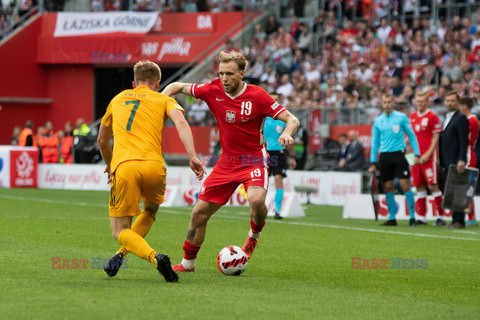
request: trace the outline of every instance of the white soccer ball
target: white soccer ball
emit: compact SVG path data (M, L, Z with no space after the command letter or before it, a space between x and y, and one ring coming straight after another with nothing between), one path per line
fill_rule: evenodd
M226 275L233 275L237 276L244 272L246 268L248 263L248 259L244 251L240 247L236 246L227 246L221 250L217 257L217 264L221 272Z

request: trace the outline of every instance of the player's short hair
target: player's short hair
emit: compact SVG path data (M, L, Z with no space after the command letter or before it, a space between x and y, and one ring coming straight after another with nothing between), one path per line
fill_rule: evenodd
M385 93L382 95L382 99L385 99L394 98L393 94L389 93Z
M25 127L29 129L33 129L33 122L31 120L27 120L25 123Z
M134 80L135 82L139 81L146 82L144 81L153 82L161 80L161 71L159 66L155 63L151 61L145 60L143 61L137 62L134 67Z
M426 97L428 99L429 96L427 92L421 90L417 90L415 94L415 98L422 98Z
M459 100L460 98L458 94L456 93L458 92L452 91L448 92L445 96L446 97L454 95L456 98L456 100Z
M244 55L238 52L234 51L227 53L225 51L221 51L219 55L219 62L222 63L227 63L233 61L236 63L240 70L244 71L246 68L248 64L248 62Z
M472 108L474 104L474 102L472 98L468 97L464 97L462 98L461 98L459 103L462 105L464 105L468 107L468 109L472 109Z

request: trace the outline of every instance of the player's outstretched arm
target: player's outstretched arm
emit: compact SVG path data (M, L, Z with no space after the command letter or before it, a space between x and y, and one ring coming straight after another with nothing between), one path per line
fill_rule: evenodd
M191 96L191 88L192 84L188 83L177 82L173 82L165 87L162 93L168 96L174 96L180 93Z
M111 181L111 176L110 165L112 158L113 150L112 152L112 147L110 143L110 139L113 133L112 128L101 123L99 130L99 132L97 140L98 144L102 157L106 164L105 172L108 174L108 183L112 182Z
M282 147L287 147L294 144L294 140L292 136L293 136L297 130L300 124L299 120L292 114L287 110L283 111L285 112L280 113L280 114L277 119L282 121L286 123L286 126L284 130L278 140Z
M190 163L190 167L195 174L199 180L202 180L205 173L205 169L202 165L196 154L193 137L190 127L184 116L182 111L178 110L171 110L169 116L169 117L174 123L179 134L181 140L184 145L188 155Z

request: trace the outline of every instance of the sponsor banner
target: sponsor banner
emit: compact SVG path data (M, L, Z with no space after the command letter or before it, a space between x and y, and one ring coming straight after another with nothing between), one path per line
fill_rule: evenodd
M54 164L40 164L38 168L38 187L46 189L57 189L80 190L92 190L109 191L111 186L107 183L108 179L106 172L104 173L105 165L76 165Z
M151 31L151 33L175 33L180 34L191 33L214 32L216 29L216 18L218 15L214 13L203 12L201 13L175 13L159 14L158 18ZM234 14L229 14L236 18Z
M0 188L9 188L10 186L10 153L11 147L5 146L0 146Z
M343 218L370 219L375 219L374 215L373 206L371 195L363 194L358 195L354 195L347 198L343 210ZM410 217L408 212L408 208L406 203L405 196L396 194L395 199L397 209L396 220L409 220ZM427 196L427 220L435 221L438 217L438 213L434 199L432 196ZM378 215L379 219L387 220L389 217L388 208L386 204L386 200L385 195L379 195L379 213ZM475 197L475 202L476 210L480 210L480 197ZM445 217L450 218L452 214L449 210L445 210Z
M361 173L353 172L354 173L340 172L331 172L297 171L287 170L287 176L284 180L284 192L295 192L295 186L313 187L317 189L317 192L313 192L308 195L304 192L297 193L301 203L304 204L309 200L311 204L324 205L328 205L343 206L347 198L353 195L358 195L361 193L362 179ZM270 177L269 186L269 190L275 190L274 177Z
M37 180L38 158L39 157L37 148L33 148L29 150L10 150L10 187L37 187Z
M149 32L155 24L158 16L158 12L139 12L124 11L120 12L90 12L86 13L76 12L61 12L57 13L57 19L54 33L54 37L89 35L112 33L122 32L125 33L141 33L145 34Z

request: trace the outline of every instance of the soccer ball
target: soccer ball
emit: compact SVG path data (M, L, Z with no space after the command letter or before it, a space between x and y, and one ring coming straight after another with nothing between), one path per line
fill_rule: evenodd
M221 272L226 275L232 275L237 276L244 272L246 268L248 263L248 259L245 253L242 249L237 246L227 246L221 250L217 257L217 264Z

